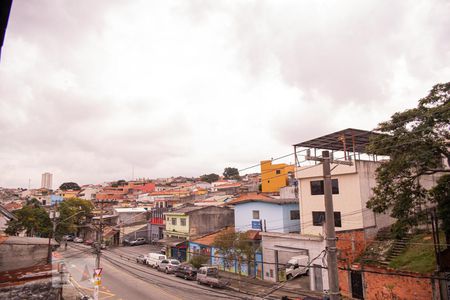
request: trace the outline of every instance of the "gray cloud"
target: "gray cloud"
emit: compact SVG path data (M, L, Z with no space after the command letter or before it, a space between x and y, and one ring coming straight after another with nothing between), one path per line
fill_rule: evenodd
M192 176L212 172L221 172L225 166L247 167L261 160L290 152L294 143L346 127L370 129L396 111L411 107L436 82L449 80L450 70L443 62L450 60L450 22L446 14L450 5L444 1L385 1L324 2L298 1L173 1L169 2L127 1L14 1L2 57L0 72L0 168L0 186L26 185L30 177L37 186L41 172L52 171L57 181L99 182L129 177L133 165L137 176L157 177L175 175Z

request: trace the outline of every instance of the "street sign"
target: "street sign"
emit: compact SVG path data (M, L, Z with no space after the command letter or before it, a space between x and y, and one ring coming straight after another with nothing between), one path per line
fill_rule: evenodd
M257 221L252 221L252 229L257 229L261 230L261 221L259 220Z
M102 268L96 268L98 269L94 269L94 276L100 276L102 272Z

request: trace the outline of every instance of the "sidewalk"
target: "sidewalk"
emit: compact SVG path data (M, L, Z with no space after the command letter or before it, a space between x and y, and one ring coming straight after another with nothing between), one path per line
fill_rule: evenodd
M229 288L238 292L246 294L250 296L250 299L280 299L284 296L288 297L287 299L316 300L322 300L322 293L320 293L304 289L295 289L282 283L275 283L245 276L223 271L219 271L220 276L230 282Z

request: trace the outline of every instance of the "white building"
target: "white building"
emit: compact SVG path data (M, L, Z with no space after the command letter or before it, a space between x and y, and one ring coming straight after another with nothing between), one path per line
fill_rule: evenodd
M96 194L100 191L101 187L97 186L83 186L80 191L77 197L82 199L92 201L96 199Z
M331 164L332 174L332 183L333 205L335 216L335 227L337 231L365 229L370 236L374 235L378 229L392 224L393 219L385 214L376 214L371 210L366 207L366 204L373 195L372 188L376 187L375 175L375 171L379 163L370 161L355 160L351 166L343 165ZM297 168L296 175L299 182L299 196L301 227L301 232L305 234L325 235L323 226L325 219L325 215L323 175L322 165L316 165Z
M54 176L50 173L47 172L42 174L41 184L41 188L44 188L50 190L52 189L52 176Z
M372 132L354 129L347 129L294 145L297 154L298 147L311 148L306 152L311 155L305 159L311 159L322 154L321 150L328 150L335 161L331 163L332 192L336 231L358 230L364 229L366 238L372 238L380 228L391 225L395 220L387 214L376 214L365 206L373 194L372 188L376 187L376 169L380 164L375 157L371 157L364 153ZM297 167L295 173L298 183L298 190L300 211L301 229L302 234L320 235L325 236L324 228L325 214L323 168L322 164ZM339 161L343 161L348 164L340 164Z

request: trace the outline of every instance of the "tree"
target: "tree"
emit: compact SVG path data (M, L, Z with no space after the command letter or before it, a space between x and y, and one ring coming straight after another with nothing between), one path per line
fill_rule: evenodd
M31 205L26 205L20 209L13 212L17 216L17 220L12 220L7 223L8 227L6 228L5 233L11 235L16 235L21 232L25 230L27 236L48 237L52 229L52 223L48 214L44 208L30 204Z
M59 188L59 189L64 190L79 190L81 189L79 185L77 183L73 182L66 182L62 184L61 184Z
M195 268L199 268L203 266L203 265L208 263L209 259L210 258L206 256L201 254L196 254L190 259L189 263L191 263Z
M239 172L237 168L229 167L228 167L224 169L223 175L225 179L231 179L240 180Z
M26 204L24 205L28 206L39 207L41 206L41 204L36 198L32 198L27 200L26 199Z
M94 207L90 201L78 198L72 198L59 203L58 210L60 214L59 220L56 231L56 236L59 237L65 234L77 232L79 226L81 226L85 224L87 220L91 215L92 210Z
M205 174L201 176L200 175L200 180L206 182L210 183L218 181L220 177L218 177L220 176L214 173L210 173L212 174Z
M436 201L437 205L438 216L442 221L442 227L444 231L445 236L447 245L450 245L450 185L450 175L446 174L439 179L436 186L431 190L431 197Z
M376 171L377 186L373 190L375 195L367 202L367 207L378 213L389 211L397 221L393 228L395 233L400 236L410 228L425 220L426 216L422 209L427 200L433 200L429 191L423 187L420 179L424 176L449 171L444 165L444 159L450 161L449 145L450 135L448 128L450 120L450 83L434 85L428 96L420 100L417 107L401 112L395 113L390 120L379 124L376 130L382 134L372 138L367 151L374 155L389 156L389 160L382 162Z
M218 234L215 239L213 244L215 248L217 248L220 256L223 257L224 267L229 268L234 265L236 259L235 254L235 246L237 235L235 231L231 229L225 230Z
M218 249L219 254L223 257L225 267L230 268L236 261L238 264L238 269L240 274L241 266L242 262L246 262L249 269L248 275L251 275L252 273L251 269L254 261L256 252L256 248L253 240L251 240L247 232L236 232L232 229L222 231L215 239L214 242L214 247Z
M112 182L111 185L112 187L116 187L123 186L127 185L127 181L122 179L120 180L119 180L116 182Z

